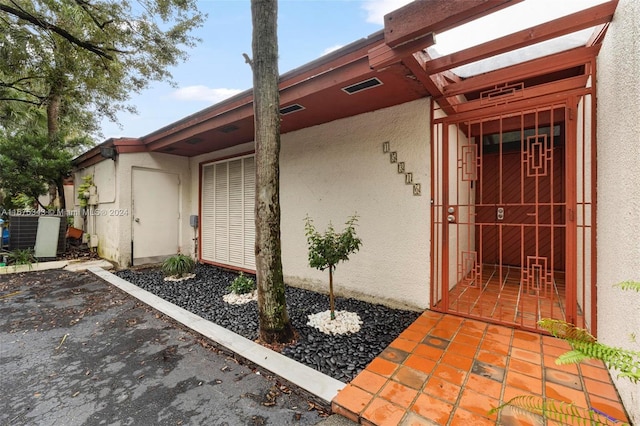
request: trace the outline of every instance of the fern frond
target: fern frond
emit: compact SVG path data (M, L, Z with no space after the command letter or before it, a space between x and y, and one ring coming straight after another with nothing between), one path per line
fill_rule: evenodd
M588 342L567 340L573 348L573 350L559 356L555 363L561 364L576 363L588 358L597 359L603 361L607 367L616 370L620 373L620 377L626 377L635 383L640 380L640 352L628 350L616 347L612 347L596 342Z
M634 290L638 292L640 292L640 282L636 282L632 281L628 280L630 281L625 281L614 285L614 287L619 287L624 290Z
M577 327L574 325L565 321L547 318L544 318L537 322L540 327L548 331L556 337L569 341L595 342L596 338L585 329Z
M585 360L591 358L580 351L572 350L557 357L556 361L555 361L557 365L575 364L579 363Z
M571 403L549 399L545 399L539 396L527 395L523 395L515 397L496 408L491 409L489 414L494 414L508 407L512 408L517 412L524 412L542 416L544 418L567 424L584 424L604 426L615 425L620 425L621 423L588 409L579 407Z

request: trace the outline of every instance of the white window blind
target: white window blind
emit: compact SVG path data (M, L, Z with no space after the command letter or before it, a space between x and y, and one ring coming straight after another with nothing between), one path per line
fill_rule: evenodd
M203 166L201 192L201 252L202 260L242 267L255 270L254 242L255 238L254 211L255 177L254 157L250 156L242 158L223 161Z

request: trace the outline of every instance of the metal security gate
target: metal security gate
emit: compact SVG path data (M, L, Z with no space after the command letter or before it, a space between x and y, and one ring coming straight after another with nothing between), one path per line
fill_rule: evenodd
M594 302L591 265L592 221L592 186L591 129L585 124L591 121L590 108L585 107L591 96L586 95L522 108L486 108L474 114L463 114L434 120L432 152L433 204L433 241L432 307L438 310L536 331L540 318L563 319L587 328L591 327Z

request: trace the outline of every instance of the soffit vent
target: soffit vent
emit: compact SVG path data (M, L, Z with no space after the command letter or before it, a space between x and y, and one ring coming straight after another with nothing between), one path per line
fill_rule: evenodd
M234 125L229 125L218 129L218 130L223 133L230 133L239 129L239 127Z
M200 138L196 138L198 137L194 138L193 138L186 141L187 144L192 145L196 145L202 142L203 140Z
M298 104L293 104L288 106L287 106L280 109L280 113L281 115L285 115L306 109L302 105Z
M341 89L345 92L351 95L359 92L365 90L384 84L377 78L372 78L367 80L356 83L343 88Z
M172 152L176 150L176 148L174 147L168 147L164 149L163 148L163 152Z

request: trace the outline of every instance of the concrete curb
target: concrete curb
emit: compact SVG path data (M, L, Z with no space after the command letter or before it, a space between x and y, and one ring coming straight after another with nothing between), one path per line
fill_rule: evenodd
M87 270L92 273L187 327L225 347L231 351L297 386L329 404L339 391L345 387L345 383L339 381L243 337L223 328L134 285L99 267L91 266Z
M34 262L30 265L27 264L21 265L0 266L0 275L19 273L40 271L56 269L62 269L74 272L81 272L86 270L90 267L100 267L104 269L113 269L113 264L107 261L101 259L93 260L74 259L72 260L66 260L42 262Z

